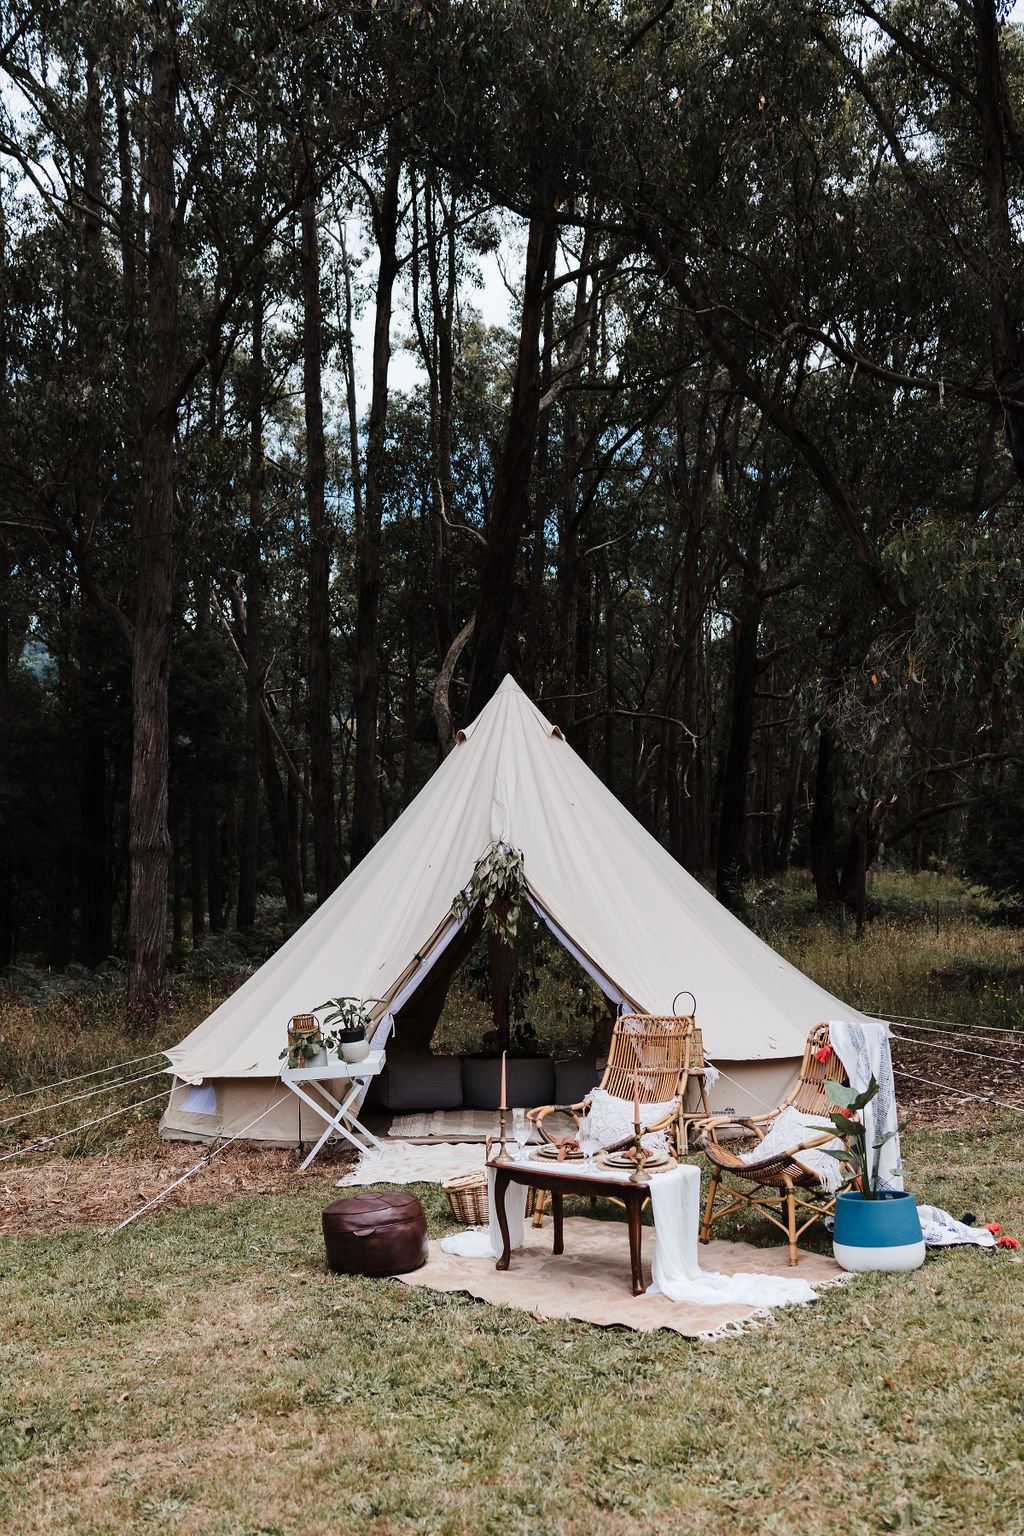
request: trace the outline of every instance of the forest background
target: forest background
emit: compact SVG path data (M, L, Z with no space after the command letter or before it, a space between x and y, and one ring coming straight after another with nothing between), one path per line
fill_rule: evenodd
M634 815L735 911L746 881L809 866L820 905L867 917L865 873L878 858L961 868L996 890L1023 884L1020 527L1024 470L1024 35L997 0L765 0L298 4L296 0L93 0L77 7L11 0L0 26L0 963L125 969L133 1007L160 1000L170 963L225 929L254 934L270 906L292 926L374 845L509 670ZM486 327L477 312L480 262L499 252L514 296L508 327ZM388 376L396 347L415 350L422 382L399 391ZM370 336L369 378L360 386L354 335Z

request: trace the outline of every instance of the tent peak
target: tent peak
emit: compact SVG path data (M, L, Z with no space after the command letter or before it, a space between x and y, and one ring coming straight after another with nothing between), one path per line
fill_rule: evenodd
M532 715L537 723L542 724L547 734L554 739L564 740L563 734L558 726L549 721L539 708L535 705L511 673L506 673L502 681L475 718L455 733L455 745L464 745L479 728L484 720L492 720L501 708L502 696L522 715Z

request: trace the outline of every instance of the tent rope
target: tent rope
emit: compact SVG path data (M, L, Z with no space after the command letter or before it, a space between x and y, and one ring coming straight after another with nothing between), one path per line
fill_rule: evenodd
M958 1025L956 1021L941 1020L920 1016L901 1016L893 1014L870 1013L866 1015L884 1022L894 1022L905 1024L945 1026L954 1030L961 1030L971 1026ZM1024 1027L1005 1026L997 1025L984 1025L986 1032L993 1033L1009 1033L1020 1034L1024 1033Z
M15 1151L0 1155L0 1163L25 1155L62 1140L117 1116L129 1113L133 1110L166 1097L166 1089L161 1092L132 1104L121 1107L111 1112L72 1129L38 1141Z
M1014 1112L1024 1114L1024 1107L1013 1105L992 1097L971 1092L903 1071L894 1067L894 1074L915 1081L924 1083L961 1096L987 1103L1010 1110Z
M76 1075L37 1087L3 1095L0 1099L0 1103L6 1103L10 1101L60 1088L70 1084L110 1072L119 1071L125 1067L133 1066L138 1063L167 1055L162 1051L156 1051L135 1058L131 1058L127 1061Z
M245 1135L274 1109L279 1107L279 1101L275 1101L249 1124L221 1144L212 1146L195 1165L118 1225L108 1230L104 1235L109 1237L122 1230L161 1201L181 1184L210 1163L214 1157L224 1150L236 1140Z
M762 1098L747 1085L740 1082L722 1069L718 1068L720 1077L732 1083L767 1110L774 1111L778 1106L770 1103Z
M939 1041L930 1041L917 1040L911 1037L897 1035L892 1038L898 1043L904 1043L925 1048L936 1049L957 1054L962 1054L1002 1063L1006 1065L1024 1067L1024 1061L1014 1058L974 1051L952 1046Z
M160 1068L145 1074L128 1076L58 1101L38 1106L0 1120L0 1127L7 1126L39 1114L65 1107L70 1104L107 1092L148 1081L167 1072L170 1068Z
M999 1034L993 1036L983 1032L979 1034L969 1026L953 1029L938 1028L914 1023L905 1023L899 1027L930 1034L937 1034L956 1039L970 1038L973 1042L1001 1045L1006 1045L1010 1048L1020 1048L1024 1042L1017 1038L1006 1040L999 1038ZM1010 1035L1010 1030L998 1032L1004 1035ZM920 1039L919 1044L928 1043Z

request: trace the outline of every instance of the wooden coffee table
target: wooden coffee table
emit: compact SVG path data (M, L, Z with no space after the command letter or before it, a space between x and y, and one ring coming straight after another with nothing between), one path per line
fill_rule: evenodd
M553 1227L553 1255L564 1253L563 1228L563 1196L567 1193L585 1196L611 1196L622 1201L626 1207L633 1295L641 1295L645 1290L642 1272L642 1238L641 1209L650 1192L647 1182L631 1183L628 1174L594 1164L593 1171L568 1172L555 1161L547 1162L531 1158L504 1164L492 1161L487 1165L495 1171L494 1195L496 1215L503 1245L502 1252L496 1263L496 1270L507 1271L510 1265L510 1240L504 1197L510 1183L550 1192Z

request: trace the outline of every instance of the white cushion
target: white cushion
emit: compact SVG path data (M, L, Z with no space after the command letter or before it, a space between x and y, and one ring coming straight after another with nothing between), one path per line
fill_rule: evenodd
M592 1134L602 1147L608 1147L634 1133L634 1106L632 1100L618 1098L599 1088L590 1094ZM640 1103L640 1125L644 1127L663 1119L675 1109L676 1100L657 1103ZM641 1136L643 1146L655 1153L665 1153L668 1149L667 1135L663 1130Z
M787 1152L833 1128L831 1121L820 1117L803 1115L793 1106L787 1106L772 1121L762 1141L752 1151L739 1154L744 1162L759 1162L770 1156ZM819 1147L802 1151L797 1154L798 1163L816 1176L822 1188L832 1193L841 1186L843 1177L840 1163L827 1155L826 1149L841 1151L844 1145L837 1137Z

